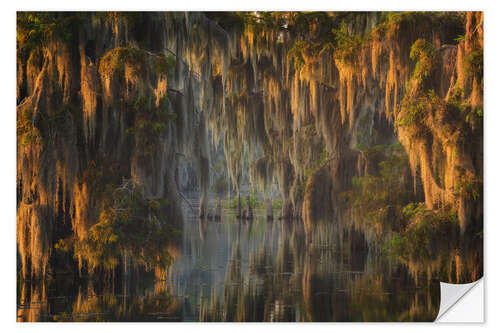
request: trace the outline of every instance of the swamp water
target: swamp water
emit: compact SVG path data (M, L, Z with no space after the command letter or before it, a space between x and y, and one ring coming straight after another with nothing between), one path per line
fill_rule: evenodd
M127 280L104 284L95 281L79 282L59 277L42 284L18 283L17 320L22 321L433 321L439 310L439 280L416 282L410 275L406 267L381 255L345 250L333 244L337 238L333 228L324 228L318 242L306 245L303 223L277 220L268 222L263 211L256 210L256 219L240 222L234 216L234 211L225 209L221 221L200 221L194 211L186 208L182 245L180 252L170 270L166 281L156 281L151 274L145 276L132 274Z

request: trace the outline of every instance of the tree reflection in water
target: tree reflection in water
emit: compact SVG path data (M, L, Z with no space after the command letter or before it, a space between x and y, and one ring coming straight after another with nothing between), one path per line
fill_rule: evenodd
M241 223L226 213L221 222L200 221L194 216L187 219L184 225L183 241L175 262L169 269L165 281L156 280L154 272L148 273L131 272L126 279L107 284L99 281L77 282L59 277L55 280L43 283L21 283L18 287L18 321L433 321L439 310L439 277L448 276L453 278L459 275L464 279L473 277L474 269L463 268L474 261L465 257L451 262L443 259L438 263L401 263L382 254L372 253L366 245L352 246L363 238L352 231L339 230L336 223L321 224L311 236L306 237L302 223L286 221L266 222L264 212L257 212L259 218ZM458 272L457 261L461 266Z

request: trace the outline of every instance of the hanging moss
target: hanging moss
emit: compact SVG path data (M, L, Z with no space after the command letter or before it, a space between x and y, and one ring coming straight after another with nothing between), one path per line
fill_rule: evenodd
M429 210L451 205L462 226L481 223L481 196L467 183L480 184L482 177L482 81L464 69L465 63L476 73L480 57L470 52L482 50L482 13L299 13L279 12L241 13L225 16L191 12L136 15L147 28L158 32L155 45L143 45L140 33L131 33L131 21L122 14L111 14L112 19L92 20L79 33L78 53L60 47L60 41L47 42L42 51L36 38L50 21L32 22L33 40L25 34L18 39L19 50L31 43L31 50L18 64L18 92L21 141L36 141L38 135L52 146L40 151L28 144L20 145L18 158L21 201L19 208L20 245L25 263L32 256L41 268L47 251L33 253L26 245L28 240L38 244L51 243L50 237L38 238L27 228L29 219L51 221L51 212L60 210L49 193L56 193L58 185L75 211L72 221L76 234L83 237L101 215L91 191L103 189L89 180L81 181L81 174L92 160L99 168L116 163L123 166L120 176L133 178L144 185L144 196L177 199L175 172L185 164L176 156L185 156L199 173L203 216L207 208L207 192L210 179L210 138L223 141L227 168L237 192L248 179L268 186L277 181L284 218L303 217L306 224L342 213L343 201L337 194L350 189L355 178L354 190L381 188L380 193L372 190L383 216L400 214L401 210L393 211L392 194L380 185L385 176L396 189L413 185L384 173L388 164L399 169L397 154L380 147L398 139L408 154L408 163L418 198ZM84 121L66 134L60 120L70 125L70 111L59 117L56 105L75 104L75 113ZM266 157L266 168L256 164L253 177L251 163ZM175 54L175 76L172 72L173 59L160 54ZM103 45L123 45L112 50L102 49ZM33 224L43 230L50 230L50 225ZM92 58L87 55L88 47L96 49ZM315 206L319 197L326 207ZM464 168L464 182L458 168ZM458 42L453 39L464 34ZM80 88L83 108L78 94Z

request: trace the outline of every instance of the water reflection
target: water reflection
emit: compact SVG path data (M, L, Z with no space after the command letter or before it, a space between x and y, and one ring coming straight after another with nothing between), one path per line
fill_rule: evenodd
M306 244L302 224L298 223L281 222L267 223L263 221L256 221L254 226L264 237L252 238L245 230L245 224L238 229L238 235L231 244L230 257L223 282L215 284L211 291L211 297L202 299L199 320L204 321L426 321L434 319L439 309L439 285L432 283L418 286L403 266L392 263L380 257L377 259L367 253L349 253L349 251L338 251L336 246L323 243Z
M416 280L406 266L378 255L344 245L333 223L320 229L312 242L306 242L303 225L298 222L277 221L268 222L263 211L257 211L258 219L241 223L226 213L221 222L201 221L194 216L185 221L182 246L176 260L163 281L155 280L154 274L130 274L125 280L106 285L98 281L76 282L62 278L43 284L19 284L18 289L18 321L432 321L439 311L439 283L438 279Z

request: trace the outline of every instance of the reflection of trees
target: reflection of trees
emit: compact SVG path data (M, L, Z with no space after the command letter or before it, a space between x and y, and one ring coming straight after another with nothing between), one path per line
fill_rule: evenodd
M152 288L145 289L141 296L132 297L125 292L121 295L108 292L102 295L97 295L91 286L84 292L80 291L78 295L77 300L73 305L73 311L69 319L63 314L54 319L77 321L145 321L172 320L177 321L182 318L182 309L181 304L176 298L172 296L168 290L165 282L161 281L156 281Z
M155 281L151 287L147 288L138 287L138 282L124 280L119 292L115 292L112 288L103 288L91 282L85 286L81 286L74 297L64 296L47 299L46 295L47 291L46 285L39 285L33 286L25 285L21 286L18 309L18 321L98 321L177 321L182 320L182 302L177 298L172 296L165 281Z
M366 248L352 246L358 236L353 230L342 230L332 223L320 226L310 234L307 242L302 222L285 221L268 223L264 220L256 220L253 224L247 223L226 225L222 224L193 224L192 232L184 232L184 237L205 238L202 242L186 242L188 251L204 257L202 262L211 261L213 252L207 251L209 247L227 240L227 259L224 253L223 261L229 259L222 285L214 284L208 295L204 291L194 296L195 302L199 300L199 319L203 321L410 321L433 320L437 314L439 305L439 285L436 276L445 274L451 280L473 276L479 255L466 249L475 249L474 244L462 246L462 252L437 253L435 262L394 262L379 254L370 253ZM49 320L72 321L164 321L191 318L183 307L197 308L188 302L172 296L164 279L153 280L154 273L149 274L148 282L143 281L144 273L133 268L113 285L103 285L102 281L83 283L80 290L74 290L73 284L66 286L67 298L50 297L57 282L47 282L47 286L23 284L19 288L18 321L42 321ZM181 253L179 248L168 250L176 258Z
M22 322L26 321L30 322L39 321L44 321L46 316L49 312L45 283L39 284L35 284L23 283L18 290L19 298L17 308L17 320Z
M280 233L274 235L276 224L268 224L263 246L250 249L247 274L242 264L242 256L239 240L233 247L231 258L222 290L212 290L211 298L202 300L200 310L200 320L207 321L410 321L433 320L437 314L439 305L439 286L433 284L417 288L412 278L401 265L389 263L380 256L376 259L366 252L354 251L348 246L341 251L335 246L327 247L325 241L315 241L314 234L310 245L306 244L303 226L299 223L282 222ZM331 239L336 236L323 234L334 231L334 227L321 229L322 235L320 240ZM277 237L277 248L272 249L271 237Z

